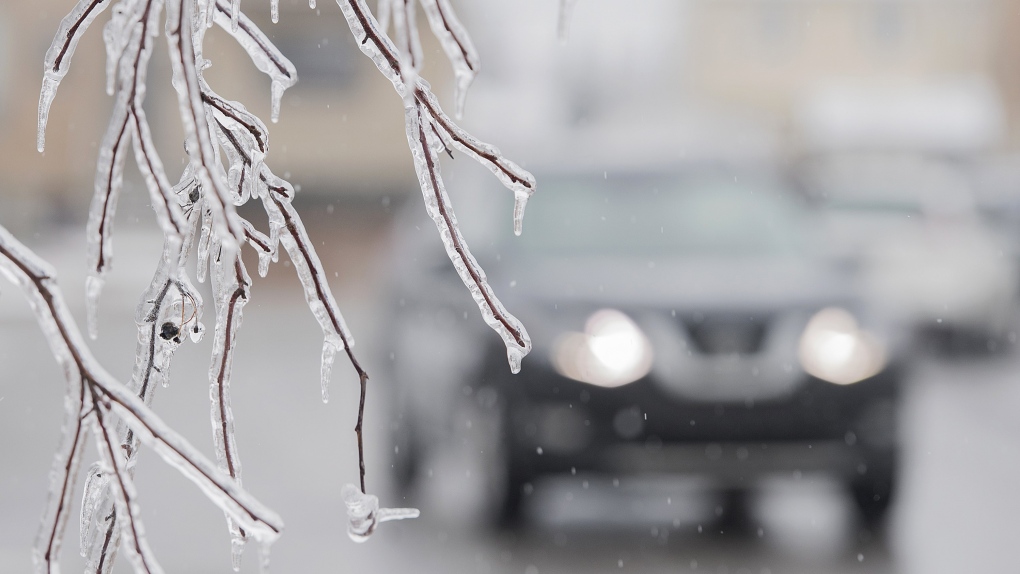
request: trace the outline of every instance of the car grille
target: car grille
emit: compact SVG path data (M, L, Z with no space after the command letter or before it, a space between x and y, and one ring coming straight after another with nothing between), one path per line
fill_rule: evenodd
M707 315L697 315L684 318L682 322L697 350L705 354L754 354L761 350L767 329L768 321L760 318L753 318L745 314Z

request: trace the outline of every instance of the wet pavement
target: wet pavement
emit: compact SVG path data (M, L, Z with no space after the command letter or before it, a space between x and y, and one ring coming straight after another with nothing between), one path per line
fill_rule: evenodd
M337 360L329 405L321 404L319 388L320 331L305 307L291 271L280 264L271 269L272 281L256 284L244 317L234 375L234 408L245 487L285 518L285 534L272 548L271 568L277 572L464 572L493 573L704 572L733 574L1015 572L1014 545L1020 534L1020 354L948 361L928 357L910 371L903 416L904 467L891 519L882 532L861 535L851 505L840 488L823 477L779 478L748 498L743 520L717 520L719 501L697 484L659 477L611 484L592 480L588 489L572 478L537 486L531 499L532 527L518 533L493 533L471 520L479 498L471 480L472 462L453 452L438 461L424 488L423 516L418 520L385 525L369 543L356 545L346 537L340 486L357 479L354 433L357 387L353 371ZM62 378L19 293L4 282L0 308L0 572L29 572L32 543L46 498L47 480L62 418ZM143 519L154 552L168 572L229 572L229 539L222 514L189 483L148 451L139 462L137 480ZM151 268L145 253L159 249L158 239L142 235L121 241L125 273L105 293L97 356L122 381L130 372L134 339L130 312ZM206 372L210 341L180 349L169 388L156 392L155 409L211 458ZM378 289L371 282L357 283L338 279L338 299L359 342L357 348L370 372L385 373L386 345L380 338ZM389 484L384 376L373 378L367 424L370 490L379 492L383 505L398 506ZM80 260L50 246L77 317L82 318ZM64 571L79 571L76 518L71 517L62 560ZM243 572L258 571L255 551L246 552ZM117 571L130 571L122 559Z

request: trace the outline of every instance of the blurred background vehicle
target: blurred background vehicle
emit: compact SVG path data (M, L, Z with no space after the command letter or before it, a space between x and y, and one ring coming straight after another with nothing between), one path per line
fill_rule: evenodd
M409 492L445 442L459 439L449 423L467 393L495 427L490 442L479 445L492 472L487 487L496 503L494 521L518 524L527 496L543 479L557 474L597 478L669 473L701 476L717 490L750 491L772 476L793 473L824 473L846 485L867 523L876 525L889 507L898 459L897 420L901 357L895 344L902 340L860 296L855 271L825 252L816 219L782 180L768 174L731 168L690 166L674 173L550 174L544 177L542 209L530 212L525 236L484 244L474 252L496 286L510 287L503 301L526 323L535 345L526 370L514 376L507 372L503 348L482 323L450 325L441 319L470 311L470 302L455 296L457 279L439 243L421 236L432 231L415 205L402 226L396 252L415 252L414 264L399 264L390 336L399 367L393 374L398 400L395 465L400 485ZM500 218L477 210L467 216L474 224L496 225ZM437 348L476 359L452 371L450 356ZM510 206L492 198L484 205L499 215Z
M1010 238L984 221L975 204L975 195L965 173L951 163L907 154L873 154L818 157L804 171L809 193L821 206L821 218L833 250L860 268L864 296L879 309L882 316L912 328L922 344L935 342L942 351L999 351L1009 346L1009 334L1015 327L1019 269L1012 263Z

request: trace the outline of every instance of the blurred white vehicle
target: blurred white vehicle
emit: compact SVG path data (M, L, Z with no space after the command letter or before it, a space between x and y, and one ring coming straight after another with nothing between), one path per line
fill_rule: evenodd
M951 164L907 155L857 156L844 155L820 160L805 169L805 182L811 195L823 205L824 226L831 235L829 245L860 265L863 293L882 314L925 332L936 332L992 347L997 346L1013 325L1018 287L1018 274L1005 239L984 223L975 206L970 185L963 172Z

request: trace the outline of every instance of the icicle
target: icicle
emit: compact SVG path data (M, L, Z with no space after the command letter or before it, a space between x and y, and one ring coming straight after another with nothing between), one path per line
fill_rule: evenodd
M246 545L246 540L242 537L232 537L231 542L231 567L234 572L239 572L241 568L241 561L243 556L243 552Z
M321 368L321 385L322 401L327 404L329 400L329 384L333 362L336 352L343 347L343 342L337 337L326 337L323 344Z
M258 254L258 272L260 277L264 278L267 276L269 267L272 257L272 253L265 251L260 251Z
M203 212L201 224L201 232L198 244L196 278L199 283L204 283L207 273L209 265L209 256L210 242L212 231L212 215L210 211L204 208L205 201L203 204Z
M93 518L101 493L107 488L109 480L107 474L103 472L100 463L96 462L91 466L87 472L82 501L79 526L80 537L79 544L80 555L85 558L89 553L92 543L95 525Z
M519 237L522 233L524 212L528 201L531 195L529 192L519 188L514 189L515 202L513 212L513 222L514 234Z
M380 523L389 521L416 518L420 515L420 510L413 508L380 508L378 498L374 495L362 493L358 487L352 484L344 484L341 494L347 507L348 521L348 534L352 541L359 543L365 542L373 534Z
M239 18L240 8L240 0L232 0L231 9L231 31L236 33L238 29ZM216 0L211 0L209 1L213 2Z
M234 190L238 190L238 194L243 203L250 191L250 186L241 187L241 181L244 176L245 169L242 162L232 163L227 171L227 184L230 189Z
M90 338L94 340L98 338L98 310L99 300L104 283L104 280L99 276L91 273L86 279L86 321L88 334Z
M271 0L271 19L274 24L278 23L279 19L279 0Z
M316 9L316 0L308 0L308 4L310 9Z
M281 110L281 103L283 94L287 87L286 85L279 81L273 80L271 84L271 121L274 123L278 123Z
M37 133L37 151L41 153L45 148L45 134L48 121L49 111L56 94L61 78L47 71L44 77L40 94L40 100L38 108Z
M229 32L249 56L255 66L271 78L271 118L274 123L278 121L282 93L297 82L297 73L293 64L282 54L262 31L242 13L239 17L240 25L236 31L231 29L228 16L229 8L224 4L224 0L216 0L216 23ZM278 7L278 0L273 0L273 6Z
M265 154L255 148L250 151L251 161L249 169L250 178L249 187L251 197L256 198L259 196L258 187L260 179L258 175L261 171L264 162Z

